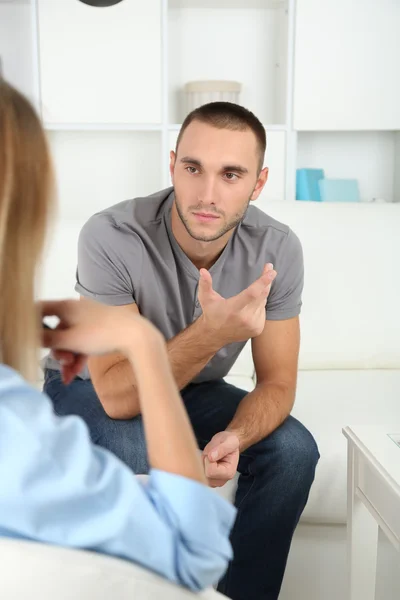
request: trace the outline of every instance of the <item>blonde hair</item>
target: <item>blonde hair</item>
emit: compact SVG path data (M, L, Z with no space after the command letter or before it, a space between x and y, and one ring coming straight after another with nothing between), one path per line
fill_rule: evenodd
M37 267L43 249L47 224L52 205L52 197L53 179L51 162L45 134L35 110L26 98L0 78L0 361L19 371L27 379L33 380L37 374L37 351L39 343L39 316L35 307L35 286Z

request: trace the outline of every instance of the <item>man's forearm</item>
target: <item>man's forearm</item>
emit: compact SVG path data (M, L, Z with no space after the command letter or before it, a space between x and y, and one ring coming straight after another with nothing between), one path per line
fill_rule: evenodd
M167 350L173 374L177 385L180 390L190 383L224 344L223 341L219 341L215 334L210 334L205 327L201 315L195 322L167 342ZM134 373L128 360L124 360L111 367L108 372L104 374L102 380L97 386L96 390L102 403L109 416L115 419L128 419L137 416L140 412Z
M245 450L267 436L277 428L289 415L294 403L295 395L295 389L283 383L263 382L258 384L253 391L246 395L240 403L232 421L227 428L228 431L232 431L238 435L240 442L240 452Z
M190 383L224 344L223 341L218 340L216 335L212 335L205 328L202 315L194 323L167 342L167 346L168 354L175 380L180 390Z

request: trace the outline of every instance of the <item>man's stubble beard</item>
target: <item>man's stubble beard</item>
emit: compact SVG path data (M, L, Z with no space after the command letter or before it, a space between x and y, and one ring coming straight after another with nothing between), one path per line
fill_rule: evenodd
M197 235L192 231L188 221L184 215L179 203L179 201L175 191L175 203L178 215L187 232L193 239L197 241L208 242L215 241L219 239L227 233L239 225L243 220L245 216L248 209L250 203L250 199L248 200L246 205L241 214L237 213L233 219L227 223L216 233L210 236L201 235ZM203 209L200 207L196 207L189 210L195 210L200 212ZM222 217L221 213L215 213L221 215ZM216 211L207 211L210 212L214 212Z

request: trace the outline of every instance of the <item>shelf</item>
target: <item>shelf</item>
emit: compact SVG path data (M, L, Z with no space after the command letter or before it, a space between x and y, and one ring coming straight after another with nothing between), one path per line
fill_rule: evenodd
M121 131L156 132L162 130L162 124L145 124L123 123L44 123L45 129L49 131Z
M35 78L34 74L35 70L34 59L32 49L32 10L29 2L13 1L4 2L0 0L0 55L3 73L2 74L5 79L30 99L34 101L34 82Z
M169 8L187 8L236 9L246 8L247 9L269 9L286 8L288 3L287 0L168 0Z
M359 186L361 200L368 204L373 198L381 198L390 204L392 200L400 201L400 179L398 179L396 163L400 163L400 136L399 132L375 131L366 131L360 132L349 131L345 132L299 132L297 138L297 168L322 168L325 172L325 177L332 178L357 179Z
M279 124L286 121L286 103L288 48L288 16L285 3L254 2L225 0L213 2L189 1L182 2L174 1L170 3L168 13L168 89L169 122L176 123L183 120L188 112L184 90L185 84L191 81L208 80L229 80L241 83L242 88L238 102L253 112L264 123Z
M77 219L81 224L93 214L107 207L132 197L148 195L163 187L160 164L162 148L162 132L102 131L56 131L47 132L56 172L56 177L59 200L59 217L62 222Z
M80 1L37 0L39 12L39 35L40 77L43 120L47 123L105 123L118 121L122 123L160 123L162 119L161 80L161 0L121 2L111 9L91 9Z

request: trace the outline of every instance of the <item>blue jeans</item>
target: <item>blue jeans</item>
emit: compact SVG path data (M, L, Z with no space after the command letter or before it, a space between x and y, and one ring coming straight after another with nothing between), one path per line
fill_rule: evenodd
M234 558L217 589L234 600L276 600L279 594L293 533L306 503L319 457L317 446L310 432L295 418L289 416L284 423L270 435L241 454L238 469L240 473L235 502L238 512L231 539L234 552ZM64 386L57 371L46 370L44 390L52 399L55 411L59 415L75 414L81 416L88 425L93 442L110 450L126 463L135 473L145 473L149 470L142 420L140 416L130 420L112 420L106 414L96 394L91 382L77 378L68 386ZM199 444L201 448L218 432L224 430L231 420L240 402L247 392L231 385L222 380L188 385L181 393Z

